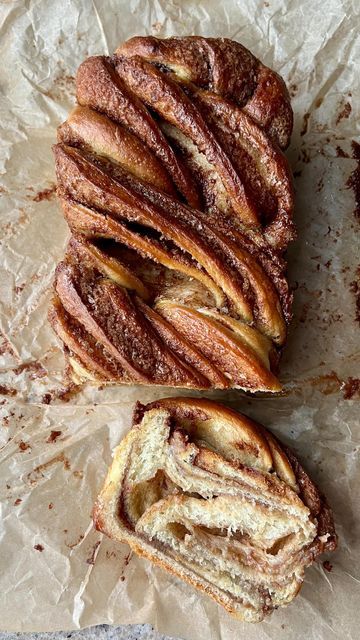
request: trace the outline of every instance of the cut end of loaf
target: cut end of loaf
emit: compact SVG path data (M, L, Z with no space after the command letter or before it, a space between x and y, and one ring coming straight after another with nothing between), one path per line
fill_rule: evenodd
M278 440L263 427L232 410L208 400L181 397L158 400L145 406L138 403L134 412L133 427L117 449L103 489L94 508L94 525L113 540L128 543L134 551L206 593L233 615L245 621L259 622L276 608L289 604L301 588L305 570L322 552L335 550L337 542L331 511L322 495L295 458Z

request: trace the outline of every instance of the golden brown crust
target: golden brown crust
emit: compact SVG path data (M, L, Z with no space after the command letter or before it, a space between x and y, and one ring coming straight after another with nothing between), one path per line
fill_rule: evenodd
M58 144L54 146L59 195L67 222L76 239L70 243L63 265L59 267L55 286L59 300L58 319L52 323L75 363L77 381L82 371L97 375L91 363L80 356L82 351L74 337L76 322L82 324L82 342L96 335L102 350L99 377L107 356L114 375L110 380L205 388L239 387L252 391L279 391L275 371L291 315L291 296L285 274L286 265L281 252L293 235L292 211L293 195L288 163L273 139L282 145L291 127L288 97L282 81L239 44L224 39L174 38L162 41L147 37L130 39L112 58L90 57L78 69L76 82L78 105L58 131ZM136 340L152 343L147 373L135 361L141 350L128 348L124 325L136 332ZM107 323L113 326L118 315L123 319L123 329L106 336L101 329L101 314L108 314ZM86 306L68 303L74 295L74 281L85 294ZM101 313L92 308L93 289L104 297ZM121 375L116 375L111 358L121 365ZM59 322L61 307L67 311Z
M164 165L180 192L184 196L191 206L197 207L199 203L197 192L190 175L179 159L174 153L155 121L151 116L145 106L129 90L116 73L110 60L100 56L89 58L82 63L78 70L76 80L77 99L80 105L88 106L107 115L115 121L121 123L148 146Z
M145 144L122 125L114 122L107 117L87 107L78 106L73 109L68 118L58 129L58 141L71 146L82 147L117 163L126 170L130 171L137 177L172 195L177 195L174 185L162 164Z
M234 212L246 226L257 228L259 224L258 218L254 204L245 191L244 186L226 154L202 117L201 114L176 81L162 73L150 64L138 57L127 59L119 59L116 64L116 71L135 94L139 97L164 120L169 122L189 138L204 155L220 177Z
M300 590L306 568L324 551L336 549L337 540L331 511L323 497L290 451L261 426L238 413L208 400L182 397L158 400L145 406L138 403L134 412L132 429L117 449L104 486L94 507L93 517L96 528L115 540L128 543L134 551L204 592L238 618L253 622L260 621L275 608L288 604Z
M166 66L181 78L191 82L200 87L232 100L250 114L265 129L281 148L286 148L289 143L293 122L293 118L289 95L285 84L280 76L264 65L239 43L225 38L205 38L197 36L174 37L163 40L149 36L147 37L133 37L118 48L115 54L128 57L139 56L151 62Z

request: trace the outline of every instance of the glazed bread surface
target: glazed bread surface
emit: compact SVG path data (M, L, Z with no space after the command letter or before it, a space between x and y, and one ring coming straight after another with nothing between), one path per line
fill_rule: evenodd
M138 403L134 413L133 427L117 449L104 486L95 505L93 514L95 526L112 539L129 544L134 551L203 591L237 617L250 622L259 622L275 608L286 605L293 600L302 585L305 569L324 551L336 549L337 540L331 512L325 500L291 452L264 428L237 412L205 399L179 398L166 398L144 406Z
M237 42L225 39L193 37L161 39L136 36L120 46L113 57L90 57L81 64L76 77L77 106L58 130L58 143L54 148L59 198L72 234L64 260L57 266L55 292L49 315L51 324L63 343L73 380L152 384L204 389L236 387L252 391L278 392L281 388L276 374L290 319L292 297L286 278L283 252L294 235L292 178L283 150L288 145L292 127L292 113L287 89L282 79Z

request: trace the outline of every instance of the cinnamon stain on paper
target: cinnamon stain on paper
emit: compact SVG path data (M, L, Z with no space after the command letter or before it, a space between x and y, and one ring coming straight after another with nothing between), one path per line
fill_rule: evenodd
M68 386L58 389L52 390L44 394L41 399L42 404L51 404L53 401L58 399L62 401L67 402L75 395L81 391L81 385L77 385L71 382Z
M84 534L80 534L76 540L75 542L71 543L65 542L65 544L69 549L73 549L74 548L80 544L84 538Z
M284 390L280 395L288 396L294 393L300 394L306 385L317 389L321 393L326 396L341 392L344 400L351 400L356 397L360 397L360 378L349 377L342 380L334 370L328 373L302 380L299 384Z
M62 453L48 461L47 462L37 466L32 471L27 474L27 480L29 484L34 485L40 480L45 477L44 472L49 468L55 464L59 463L63 464L65 470L70 470L70 464L69 460L65 457L64 453Z
M96 554L98 548L100 544L100 541L97 541L92 548L91 552L89 556L86 560L86 563L90 565L94 565L95 564Z
M57 102L64 98L71 97L75 97L75 77L67 72L66 68L62 68L54 79L51 87L47 90L41 90L42 94L51 99Z
M126 569L126 568L129 564L131 559L132 559L133 553L131 550L125 557L124 559L124 563L122 568L122 572L120 576L120 581L125 581L126 578L125 577L124 573Z
M349 118L349 116L352 110L351 104L349 102L345 102L340 105L341 109L337 116L336 121L336 125L338 125L341 121L341 120Z
M303 122L302 127L300 133L301 138L303 136L307 133L308 129L309 122L310 116L310 112L306 112L303 117Z
M33 380L45 377L47 373L46 369L43 366L40 362L36 361L30 361L21 364L12 370L15 375L19 375L24 372L29 374L29 379Z
M0 244L6 243L10 237L18 235L20 229L26 225L30 220L29 216L26 212L24 208L19 208L19 215L17 219L11 222L6 223L3 228L4 230L2 237L0 241Z
M37 203L45 200L48 201L53 200L56 192L56 186L57 185L53 184L48 188L46 188L37 192L32 198L33 201Z
M3 333L1 336L0 353L0 355L8 354L14 357L15 357L15 353L14 349L11 344L11 343L7 337Z

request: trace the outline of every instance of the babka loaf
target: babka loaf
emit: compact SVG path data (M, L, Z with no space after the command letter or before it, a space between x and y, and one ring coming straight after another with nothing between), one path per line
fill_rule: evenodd
M78 105L58 130L58 143L54 148L59 197L72 235L66 254L56 272L55 295L48 317L63 343L74 380L168 385L200 389L236 387L252 391L280 391L277 369L291 314L291 295L285 273L284 250L294 234L292 218L293 198L291 175L283 150L288 145L292 126L292 114L288 92L281 77L263 65L241 45L230 40L195 37L160 39L136 36L120 47L112 57L90 57L78 69L76 84Z
M304 571L323 551L334 551L337 540L331 511L325 499L289 450L264 428L234 411L205 399L183 398L164 398L145 406L138 404L134 412L133 427L117 449L104 486L94 508L93 516L96 528L115 540L128 544L138 554L142 555L206 593L238 618L252 622L260 621L275 608L289 604L300 590L304 577Z

